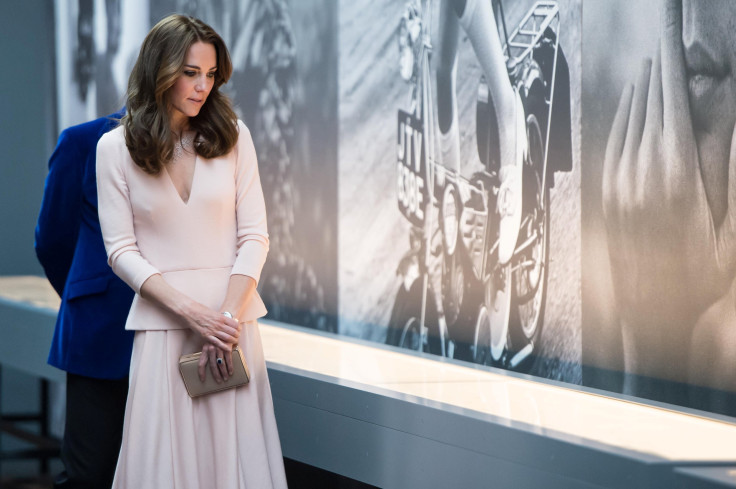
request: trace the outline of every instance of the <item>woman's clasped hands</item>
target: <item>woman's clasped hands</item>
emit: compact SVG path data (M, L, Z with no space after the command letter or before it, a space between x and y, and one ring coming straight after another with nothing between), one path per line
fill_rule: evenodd
M238 320L206 307L200 304L189 316L190 327L200 335L204 342L198 366L199 379L204 382L206 375L206 368L209 363L213 377L218 384L228 379L234 373L232 357L232 350L238 343L242 327Z

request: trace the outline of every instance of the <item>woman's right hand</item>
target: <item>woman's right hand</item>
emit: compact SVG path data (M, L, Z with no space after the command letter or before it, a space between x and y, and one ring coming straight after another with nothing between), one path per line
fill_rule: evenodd
M232 351L229 349L223 351L215 347L211 344L204 344L198 365L198 372L200 380L204 382L206 378L206 370L208 363L213 377L218 384L228 380L229 377L233 375L234 371L232 359Z
M200 335L206 342L223 351L231 351L234 346L238 343L241 327L237 320L225 316L220 313L201 304L194 302L188 309L185 315L185 319L191 329Z

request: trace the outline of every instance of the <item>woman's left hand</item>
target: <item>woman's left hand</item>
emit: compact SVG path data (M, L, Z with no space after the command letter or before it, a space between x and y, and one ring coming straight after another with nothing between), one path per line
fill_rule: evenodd
M232 351L219 349L207 342L203 347L198 366L199 379L204 383L206 376L206 369L208 362L214 379L219 384L226 380L233 375L234 371L232 359Z

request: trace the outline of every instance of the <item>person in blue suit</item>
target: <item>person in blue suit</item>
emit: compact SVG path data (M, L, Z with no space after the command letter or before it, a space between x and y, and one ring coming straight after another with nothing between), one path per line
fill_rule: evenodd
M66 129L61 134L50 160L41 209L35 233L35 247L38 258L50 282L62 299L48 360L49 364L67 372L65 429L61 452L65 470L55 480L54 488L107 488L111 486L121 442L133 333L123 329L134 293L131 288L117 277L108 265L97 212L96 159L96 144L102 135L117 126L123 111Z

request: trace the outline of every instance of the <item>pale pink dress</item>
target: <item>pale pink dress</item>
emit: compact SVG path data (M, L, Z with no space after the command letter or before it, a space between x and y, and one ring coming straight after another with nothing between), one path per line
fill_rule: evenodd
M133 163L126 146L122 126L103 136L97 147L97 176L100 221L111 267L137 292L125 328L136 331L130 373L130 383L122 445L113 487L129 489L262 489L286 487L282 455L257 320L267 312L257 292L239 320L245 323L239 340L251 373L250 385L195 399L188 397L177 367L180 355L202 350L202 340L172 315L139 296L141 286L151 275L160 273L169 284L198 301L216 310L222 305L230 274L243 274L258 280L268 249L265 208L253 143L247 127L239 120L239 141L227 156L211 159L197 157L189 202L183 202L166 171L152 177Z

